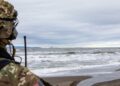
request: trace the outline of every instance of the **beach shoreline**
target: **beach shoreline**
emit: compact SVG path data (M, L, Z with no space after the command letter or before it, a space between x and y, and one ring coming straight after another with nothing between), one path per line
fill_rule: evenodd
M99 83L94 84L93 86L120 86L120 79L118 79L114 80L105 82Z
M97 74L87 75L73 75L69 76L71 75L67 76L50 76L42 77L45 81L49 82L52 86L120 86L120 78L119 74L120 76L120 71L116 70L118 71L115 70L114 72L104 74L100 74L96 75Z
M86 79L91 78L90 76L57 76L59 77L55 76L57 77L43 77L44 80L48 82L53 86L77 86L78 83Z

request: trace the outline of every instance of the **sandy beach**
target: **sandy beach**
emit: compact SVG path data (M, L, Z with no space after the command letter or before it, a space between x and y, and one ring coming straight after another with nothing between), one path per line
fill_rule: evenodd
M90 76L63 76L61 77L44 77L44 80L48 81L51 85L56 86L77 86L78 83L83 80L90 78Z
M84 85L79 85L80 82L81 84L81 82L90 78L92 77L89 76L66 76L62 77L47 77L43 79L47 81L52 85L55 86L82 86ZM116 80L107 81L99 83L96 83L96 82L92 85L91 85L90 84L85 86L89 86L120 86L120 79L114 79Z
M110 67L108 68L114 70L113 71L105 73L95 74L89 74L91 75L87 74L85 75L81 75L73 76L75 75L69 76L71 75L67 76L63 75L64 76L55 76L51 77L53 76L47 77L43 77L44 80L48 81L51 85L56 86L120 86L120 71L116 70L118 71L115 70L119 68L117 67ZM93 69L88 71L89 73L90 71L93 72L93 70L97 70L96 69ZM105 69L106 71L107 69L107 68Z
M105 82L95 84L92 86L120 86L120 79L116 79L118 80L114 80Z

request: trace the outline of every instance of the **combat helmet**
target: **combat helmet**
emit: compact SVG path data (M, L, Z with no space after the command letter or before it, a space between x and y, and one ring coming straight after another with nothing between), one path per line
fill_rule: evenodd
M18 33L17 32L15 28L18 23L17 20L17 11L15 10L13 5L6 1L2 0L0 0L0 39L6 39L11 40L15 39Z

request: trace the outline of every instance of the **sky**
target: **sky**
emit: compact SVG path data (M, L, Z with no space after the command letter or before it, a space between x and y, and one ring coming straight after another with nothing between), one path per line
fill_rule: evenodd
M18 12L19 26L18 24L17 29L19 33L17 40L13 41L14 44L22 46L24 42L23 41L23 36L26 35L27 37L27 42L29 46L52 47L56 46L65 47L120 47L120 0L7 0L10 2L14 5Z

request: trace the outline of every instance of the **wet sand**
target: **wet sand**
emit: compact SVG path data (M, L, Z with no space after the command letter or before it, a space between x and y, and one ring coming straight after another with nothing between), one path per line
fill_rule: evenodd
M81 82L90 78L92 77L89 76L66 76L62 77L48 77L43 79L47 81L53 86L82 86L84 85L79 85L80 82L81 84ZM96 84L96 80L93 85L89 84L83 86L120 86L120 79L116 79L114 80L108 81L97 83Z
M95 76L65 76L51 77L44 77L43 79L49 82L51 85L56 86L120 86L120 72L115 72L113 73L107 74L103 74Z
M83 80L90 78L90 76L63 76L61 77L44 77L44 80L48 81L51 85L56 86L77 86L77 84Z
M105 82L95 84L92 86L120 86L120 79L116 79L118 80L114 80Z
M89 69L82 71L84 70L80 70L79 73L82 74L78 76L76 75L77 76L73 76L67 75L69 76L63 76L67 74L65 74L61 76L55 76L51 77L53 76L47 77L43 77L44 80L48 81L51 85L56 86L120 86L120 73L119 66L114 66L116 67L109 67L101 69L100 68L96 69Z

